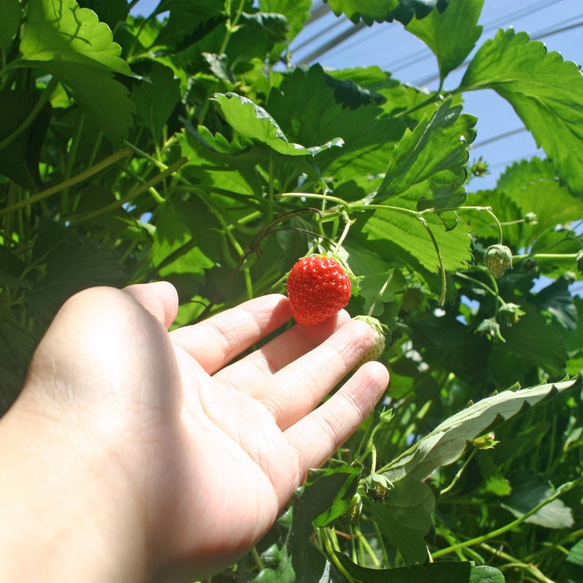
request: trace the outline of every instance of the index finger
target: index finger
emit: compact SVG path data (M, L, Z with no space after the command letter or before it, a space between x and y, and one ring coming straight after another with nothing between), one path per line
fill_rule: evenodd
M251 346L283 325L291 318L288 298L279 294L271 294L250 300L199 323L174 330L170 334L171 340L199 363L208 374L214 374Z

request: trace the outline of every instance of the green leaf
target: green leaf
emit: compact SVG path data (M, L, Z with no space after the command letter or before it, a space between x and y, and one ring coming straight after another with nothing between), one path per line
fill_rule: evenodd
M570 550L566 559L568 579L568 583L577 583L583 579L583 540L579 540Z
M525 160L515 163L507 169L498 181L497 186L504 194L519 206L523 214L522 219L528 213L534 213L538 219L534 225L524 227L528 242L531 242L545 232L553 228L558 224L577 220L583 215L583 203L571 195L567 189L561 186L556 179L551 161L534 158L529 161Z
M484 565L473 566L472 569L469 583L505 583L506 580L502 572L496 568Z
M129 93L126 87L114 79L112 73L104 70L88 67L79 63L69 62L48 61L42 64L43 69L58 77L70 91L79 107L97 124L112 142L117 142L128 136L129 129L133 123L134 104L129 97Z
M537 41L531 41L526 33L516 33L512 30L499 31L495 37L482 45L470 63L459 89L465 91L483 89L493 89L511 104L526 126L532 133L538 145L543 148L554 164L558 174L572 192L580 194L583 190L583 150L581 146L583 138L583 79L577 66L571 62L565 62L559 53L548 52L544 44Z
M34 122L13 141L10 146L0 151L0 173L10 178L20 185L33 191L37 189L40 183L39 164L42 149L51 117L51 106L47 103L36 117ZM0 92L0 110L2 114L0 118L0 142L12 135L25 120L34 108L39 98L37 95L6 90Z
M423 215L427 226L412 213L402 213L396 209L378 209L366 222L363 229L368 241L390 241L401 248L404 253L414 257L425 269L435 273L439 272L440 266L438 257L428 230L433 234L442 256L445 269L452 271L464 267L471 259L469 229L464 223L459 222L454 230L447 230L436 214ZM415 202L400 198L395 200L399 207L411 208Z
M349 240L344 246L349 255L349 262L353 271L359 275L360 296L364 298L363 312L367 313L376 301L376 309L373 315L378 317L383 311L383 304L395 302L397 295L408 284L401 271L397 269L389 269L385 260L370 249L353 240ZM379 299L379 290L384 288L384 292Z
M524 238L520 246L529 248L535 240L546 232L555 229L556 225L563 223L567 224L580 219L583 215L583 202L575 197L555 179L555 173L551 162L534 158L529 161L525 160L515 163L507 169L498 181L497 188L522 211L520 216L515 216L513 220L522 219L529 213L534 213L537 217L536 224L522 226Z
M302 532L309 537L314 527L326 526L344 513L357 489L361 468L340 462L331 462L327 468L311 470L304 488L294 502L294 529L297 535Z
M321 170L325 169L339 179L346 177L351 179L358 175L383 172L386 168L394 141L400 139L405 128L404 121L395 119L379 119L383 110L374 103L354 108L343 107L338 101L335 80L329 79L320 65L315 65L306 70L299 68L285 78L280 87L270 92L267 107L282 129L290 139L299 143L309 145L324 143L339 137L345 142L343 148L324 151L319 154L317 164Z
M118 141L125 137L132 122L133 105L129 98L127 88L112 77L114 73L129 75L133 74L128 64L120 57L121 47L113 41L111 30L106 24L98 21L95 12L86 8L82 8L73 0L30 0L28 4L27 19L23 27L21 47L21 66L35 66L52 74L68 88L81 108L90 115L112 141Z
M523 218L524 214L515 202L501 189L495 189L469 193L463 206L482 207L490 207L501 223L506 223L503 227L504 241L509 245L520 249L523 245L523 223L515 223ZM484 211L477 211L473 210L461 213L464 219L472 228L472 232L478 234L481 239L498 241L499 233L497 225L490 214Z
M392 546L398 549L408 566L418 563L425 563L428 557L427 548L424 538L430 530L432 525L431 514L435 507L436 502L434 494L427 484L421 481L405 480L394 484L394 488L390 489L387 502L381 503L374 503L367 498L363 498L363 502L366 512L379 526L383 534Z
M413 131L408 130L393 150L385 176L377 195L378 201L404 192L413 186L442 173L437 183L441 188L445 177L456 188L465 180L464 166L468 158L468 147L475 138L475 118L465 114L460 115L462 109L461 105L452 105L452 100L448 99L440 105L431 118L422 120Z
M436 5L442 11L447 5L450 0L368 0L365 5L361 0L326 0L330 5L335 14L338 16L343 13L351 20L357 24L361 18L366 24L371 25L374 21L379 22L389 22L395 19L407 24L415 14L419 19L429 14Z
M50 61L80 64L126 75L132 75L130 67L121 57L121 47L113 41L112 33L107 24L98 21L97 15L90 9L80 8L75 0L29 0L27 7L27 18L23 28L20 48L22 60L35 62Z
M422 566L418 565L411 567L406 567L390 569L375 569L364 567L353 562L347 555L340 553L335 554L345 570L356 580L368 583L504 583L504 578L501 572L496 568L484 566L476 566L470 562L456 562L452 561L428 563Z
M335 138L324 144L307 148L300 144L290 142L274 119L266 110L247 98L233 93L217 94L213 97L226 121L241 135L247 138L264 144L281 154L291 156L302 156L315 155L325 149L333 147L340 147L344 144L341 139Z
M534 302L538 309L541 311L550 313L560 325L569 330L576 330L578 323L578 315L573 296L571 294L569 288L570 280L562 276L538 292L534 298Z
M292 557L294 570L296 574L296 582L311 583L315 582L326 583L341 583L344 579L335 568L309 540L313 533L315 524L324 524L342 514L348 505L358 485L358 479L361 470L341 462L333 462L328 468L310 471L306 484L294 492L292 522L288 544L288 552Z
M3 60L6 59L6 54L9 50L16 35L20 24L21 14L21 9L19 4L19 0L4 0L2 7L2 17L0 20L0 52L1 50Z
M549 482L532 471L523 470L517 472L511 477L512 493L502 500L502 506L511 512L515 517L519 518L550 497L555 494L555 490ZM544 506L524 521L549 529L559 529L573 527L574 521L572 511L563 501L557 498Z
M482 27L477 25L482 9L484 0L450 0L447 10L441 12L435 8L427 17L420 19L414 19L407 25L407 29L420 39L430 48L437 58L441 82L445 79L447 75L461 64L473 49L482 32Z
M151 259L153 266L160 276L172 280L181 276L195 283L199 283L204 272L216 264L209 258L201 248L201 243L213 247L217 246L216 235L214 234L213 223L207 213L203 212L191 203L176 200L167 202L160 211L156 226L156 230L152 246Z
M190 0L162 0L152 14L159 15L165 12L169 12L169 16L165 22L156 40L156 45L165 45L177 50L182 50L202 38L211 30L225 20L224 9L224 3L216 0L198 0L194 2Z
M336 15L339 16L343 14L355 23L358 23L361 19L369 25L375 21L382 22L390 19L395 10L398 8L399 0L369 0L365 7L360 0L326 0Z
M441 12L447 8L450 0L400 0L399 5L392 16L396 20L404 24L408 24L414 16L419 19L423 18L429 14L436 7Z
M563 336L557 327L546 321L544 317L533 305L525 304L520 307L526 312L520 319L518 323L510 327L504 328L503 334L506 341L502 346L497 344L493 348L491 366L494 367L499 353L502 358L509 357L517 364L516 354L533 366L540 366L557 374L561 374L568 357Z
M288 24L285 43L278 43L271 52L270 57L274 63L285 48L297 35L303 28L310 16L311 0L259 0L259 7L262 12L269 13L276 13L284 16Z
M149 71L142 71L146 78L132 91L132 99L136 106L136 111L143 125L150 130L155 141L159 143L164 125L167 121L180 99L179 80L175 78L172 70L155 61L151 66Z
M381 472L393 482L405 479L423 480L439 467L450 464L457 460L465 450L468 441L485 432L493 425L511 417L555 394L569 390L580 388L583 382L583 376L576 379L552 384L545 384L525 389L507 390L481 400L447 419L432 431L412 446L409 450L387 465Z
M31 315L48 324L65 300L75 293L86 288L101 285L106 285L118 287L125 283L126 277L123 267L111 251L93 239L88 238L75 231L48 220L43 220L40 225L33 249L33 256L38 263L45 266L46 273L42 279L35 284L34 288L26 292L25 301Z

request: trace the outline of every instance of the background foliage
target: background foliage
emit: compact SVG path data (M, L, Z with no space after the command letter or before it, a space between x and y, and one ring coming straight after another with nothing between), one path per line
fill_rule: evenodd
M569 287L583 272L583 80L578 68L521 32L504 30L480 45L482 0L328 0L334 12L365 23L398 21L434 51L441 87L431 95L375 67L328 71L319 66L295 67L287 46L308 21L311 0L163 0L149 17L133 16L126 0L1 0L0 41L0 402L4 411L18 394L33 350L62 301L83 288L167 279L177 286L182 301L176 325L191 323L255 295L284 290L285 274L298 258L314 251L338 254L353 273L355 285L349 312L379 317L392 340L382 358L392 372L391 387L377 410L328 466L313 473L268 537L246 558L215 580L259 581L474 582L583 580L581 453L583 443L579 372L583 364L582 299L571 294ZM509 166L491 191L467 187L488 169L484 160L469 160L476 119L464 109L463 94L489 88L510 102L546 155ZM513 267L497 279L483 262L487 248L504 243L513 255ZM459 87L445 91L444 80L478 45Z

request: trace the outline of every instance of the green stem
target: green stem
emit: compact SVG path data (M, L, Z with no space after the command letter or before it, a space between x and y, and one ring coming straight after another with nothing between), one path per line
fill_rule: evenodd
M511 555L499 549L493 547L483 542L480 547L493 554L494 556L502 558L508 562L505 566L507 568L511 567L521 569L527 572L537 580L543 583L555 583L554 581L546 577L536 566L522 562Z
M268 222L273 219L274 195L274 155L273 150L269 150L269 154L268 171L269 175L268 196L268 210L267 214Z
M451 491L455 486L461 477L463 473L469 464L476 454L477 450L474 448L470 455L467 458L462 465L460 469L456 474L449 485L441 490L440 495L441 496Z
M319 529L322 536L322 540L327 553L331 561L341 574L347 582L351 583L355 583L354 579L337 558L336 553L331 540L330 534L327 528Z
M489 540L497 538L520 525L539 510L576 486L579 480L577 480L562 485L549 497L542 501L529 511L523 515L507 524L484 535L458 543L444 549L439 550L432 554L433 558L437 558L464 548L482 544Z
M439 245L432 231L427 222L423 216L419 216L419 220L421 221L427 232L431 240L437 255L441 280L441 292L439 300L439 305L442 306L445 304L446 295L447 291L447 276L444 262Z
M494 223L497 227L498 231L499 244L503 244L503 231L501 222L493 211L491 207L473 206L462 206L455 209L441 209L444 210L454 210L459 211L472 210L484 212L488 213L493 219Z
M378 302L385 292L387 288L390 284L394 275L394 270L391 270L388 276L376 297L375 298L367 314L368 316L372 316Z
M398 113L393 117L399 118L397 117L404 117L411 114L418 110L423 108L428 105L435 102L440 96L441 92L441 85L437 91L431 94L428 98L416 105L408 109Z
M165 171L160 173L141 186L133 190L123 197L118 200L95 211L78 217L74 216L70 219L71 224L77 224L91 220L101 215L106 214L121 207L166 178L170 176L186 163L186 158L181 158L172 165Z
M70 179L72 174L74 165L76 161L78 149L84 124L85 117L83 113L79 112L74 135L71 142L71 147L67 156L67 160L64 177L66 180ZM69 187L63 191L61 203L61 213L62 215L66 213L69 190Z
M261 558L255 546L251 549L251 555L259 571L262 572L265 567Z
M455 272L455 276L470 282L481 287L498 300L500 299L498 292L479 280L460 272Z
M133 153L131 148L125 148L103 160L94 166L71 178L32 196L14 203L0 210L0 217L7 215L21 208L43 200L63 190L86 180L94 175Z
M528 254L514 255L512 260L521 260L529 258L536 259L559 259L572 260L577 258L579 254L577 253L567 253L563 254L559 253L554 254L550 253L535 253L533 254Z

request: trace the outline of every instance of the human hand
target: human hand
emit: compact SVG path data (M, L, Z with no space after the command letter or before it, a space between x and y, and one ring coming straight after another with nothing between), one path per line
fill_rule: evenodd
M236 358L283 325L291 317L285 296L271 295L254 299L201 323L166 333L178 310L175 289L166 283L131 286L125 290L94 288L77 294L64 305L36 351L23 394L0 425L0 439L9 434L18 454L0 447L0 462L19 464L18 452L28 459L24 474L30 487L42 475L49 484L31 506L25 506L12 520L23 520L34 529L35 514L56 534L72 529L81 537L89 532L89 541L77 540L68 561L96 566L95 580L140 581L182 573L191 578L208 576L236 560L267 532L296 488L303 482L308 469L323 464L370 412L386 388L389 373L378 363L368 363L359 369L333 397L317 407L373 343L372 331L365 323L352 321L345 312L316 327L294 326L240 359ZM50 539L52 558L68 542ZM13 496L24 495L18 476L12 479ZM91 582L86 570L76 574ZM72 581L75 575L73 565L69 565Z

